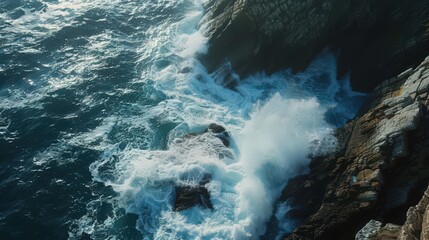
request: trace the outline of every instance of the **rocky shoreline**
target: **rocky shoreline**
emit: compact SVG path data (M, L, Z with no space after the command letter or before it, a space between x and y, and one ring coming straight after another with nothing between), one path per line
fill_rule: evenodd
M417 66L429 53L429 2L425 0L416 0L404 1L396 0L386 1L382 0L372 1L365 0L359 1L344 0L306 1L282 0L277 1L255 0L209 0L206 6L207 12L200 23L200 27L209 40L210 47L207 54L201 57L209 71L215 70L225 59L229 60L233 68L241 77L257 71L273 72L289 66L295 71L303 70L323 48L329 47L338 52L338 78L340 79L350 71L350 79L354 89L369 92L383 80L395 76L405 69Z
M375 89L365 108L356 119L339 129L337 135L342 144L337 152L329 156L313 159L310 168L310 174L292 179L284 190L281 201L288 201L295 209L288 213L289 217L302 223L296 230L284 239L351 239L357 231L373 218L385 223L404 224L407 209L417 204L427 187L429 179L429 56L423 63L414 70L410 69L396 77L385 81Z
M281 68L290 67L295 71L303 70L322 49L330 47L337 52L339 79L349 72L352 85L355 90L372 92L357 117L336 132L340 145L337 151L327 156L314 158L310 165L310 173L292 178L284 189L279 202L286 202L292 206L286 217L297 222L299 226L283 239L429 239L429 194L427 189L429 180L429 56L429 1L420 0L402 1L349 1L327 0L322 2L283 0L273 2L260 0L211 0L206 4L207 12L200 24L202 30L209 40L210 46L207 54L200 57L210 72L214 70L227 58L233 68L241 77L256 71L273 72ZM233 86L229 77L224 82L224 86ZM270 239L270 232L262 238ZM278 231L269 226L272 232Z
M355 239L403 239L428 239L429 199L428 185L429 181L429 56L417 68L408 70L395 77L385 81L376 88L356 118L337 130L336 134L339 144L337 151L327 156L320 156L312 159L309 173L292 178L282 192L279 202L285 202L293 208L285 214L286 219L296 222L298 227L283 239ZM197 186L176 186L175 210L180 211L197 205L211 209L210 195L205 186L210 180L209 175ZM230 143L229 133L221 126L212 123L204 133L221 140L227 150ZM278 231L274 216L263 239L272 239Z

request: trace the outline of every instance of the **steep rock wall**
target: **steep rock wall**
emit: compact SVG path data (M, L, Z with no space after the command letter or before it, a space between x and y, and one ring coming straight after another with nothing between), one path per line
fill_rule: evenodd
M291 180L283 192L281 201L286 201L293 206L293 210L287 213L287 218L301 222L299 227L284 239L352 239L357 232L372 218L378 218L401 225L405 220L405 212L411 206L417 204L429 183L429 57L424 62L415 69L411 69L390 80L385 81L375 89L365 108L356 119L339 129L337 135L341 144L338 151L332 155L314 159L310 165L310 174L297 177Z
M303 70L308 64L324 47L331 46L339 50L339 79L350 70L352 84L355 89L366 91L372 90L383 79L394 76L404 69L414 65L420 63L429 52L428 26L429 22L429 1L423 0L412 0L408 1L366 0L357 1L343 0L326 0L322 1L308 0L303 1L287 0L210 0L206 6L207 12L200 24L202 30L209 40L210 46L208 53L201 59L211 72L226 59L230 61L234 69L242 76L257 71L264 70L269 73L285 67L291 67L296 71Z

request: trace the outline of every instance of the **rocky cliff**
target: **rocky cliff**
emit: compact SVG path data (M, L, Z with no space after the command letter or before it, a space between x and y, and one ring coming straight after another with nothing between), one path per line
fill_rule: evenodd
M206 6L207 12L200 24L202 30L209 40L210 46L207 55L203 56L202 60L211 72L227 58L239 75L243 76L256 71L264 70L269 73L285 67L291 67L296 71L304 69L307 65L323 48L330 46L338 50L339 79L350 70L353 89L368 91L373 89L381 80L395 75L403 70L420 63L429 52L429 41L428 37L429 21L429 0L411 0L407 1L393 0L362 0L358 1L344 0L327 0L321 1L307 0L303 1L289 0L209 0Z
M421 230L421 221L427 221L425 211L428 199L422 200L421 207L411 208L406 216L407 209L418 203L428 185L429 177L429 57L416 68L408 70L397 76L382 83L376 88L365 106L355 119L337 131L340 144L338 151L328 156L313 159L308 175L299 176L291 180L283 192L281 201L288 201L294 208L286 216L302 224L284 239L353 239L356 233L373 218L385 223L403 224L407 218L408 223L417 220ZM412 231L404 227L403 233ZM414 217L419 214L424 217ZM375 226L373 221L369 226ZM389 229L394 225L387 225Z
M395 239L402 240L412 240L423 239L421 240L429 239L429 187L425 192L421 200L417 205L412 207L407 211L405 223L401 226L389 223L384 225L381 221L372 220L361 229L356 236L356 240L391 240Z
M240 77L256 71L264 70L270 73L286 66L300 72L323 48L330 47L338 54L339 79L349 72L353 89L373 92L356 118L336 131L340 145L336 153L312 159L309 174L296 177L288 182L279 202L288 202L292 207L286 217L297 222L299 226L283 239L389 239L424 239L428 232L428 193L423 194L428 186L429 174L429 58L424 59L429 53L429 0L400 1L396 0L355 1L345 0L304 1L284 0L269 1L261 0L209 0L206 6L207 12L200 24L202 30L209 40L210 46L207 54L200 58L211 72L227 59ZM230 85L230 78L224 81Z

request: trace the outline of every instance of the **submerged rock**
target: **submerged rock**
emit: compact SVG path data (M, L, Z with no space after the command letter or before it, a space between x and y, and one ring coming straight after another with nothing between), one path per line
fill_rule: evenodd
M231 139L229 134L223 126L213 123L208 126L208 131L212 133L221 140L223 144L227 147L229 147L231 143Z
M175 186L174 211L180 211L188 209L192 207L199 206L210 209L213 209L209 192L206 185L210 183L211 179L211 175L206 173L197 185L186 185L184 184ZM204 134L209 134L213 137L217 138L222 141L223 147L221 144L220 149L227 150L226 148L230 146L230 135L223 126L213 123L207 127L207 130L202 133L198 134L195 133L186 135L185 138L192 138L197 137ZM228 158L232 158L228 152L230 151L219 151L219 158L222 159L226 157Z
M281 201L287 201L293 208L309 210L305 215L299 215L300 226L284 239L353 239L357 232L375 216L395 224L403 224L406 210L417 203L420 199L429 182L429 56L421 65L381 84L375 89L366 106L355 119L337 131L340 147L338 151L328 156L313 159L310 165L310 173L290 180L282 194ZM424 206L417 210L412 208L408 211L407 219L424 219ZM388 225L382 230L387 238L396 231L394 225ZM369 230L369 225L364 231Z
M226 132L226 130L223 126L213 123L208 126L208 130L214 133L221 133Z
M225 59L229 60L239 75L244 76L250 73L263 70L271 73L285 67L291 67L296 71L303 70L315 56L328 46L339 49L339 79L351 70L351 81L354 89L367 91L371 90L382 80L397 74L402 70L420 63L429 52L428 24L429 18L429 0L411 0L407 1L393 0L362 0L358 1L344 0L305 1L287 0L272 1L260 0L209 0L206 6L207 11L200 24L203 32L209 40L210 46L207 55L202 57L203 62L211 72L216 69Z
M176 186L176 192L174 206L174 211L180 211L185 210L198 205L205 208L213 209L211 201L209 192L205 186L210 181L211 177L210 175L206 175L201 181L198 186Z

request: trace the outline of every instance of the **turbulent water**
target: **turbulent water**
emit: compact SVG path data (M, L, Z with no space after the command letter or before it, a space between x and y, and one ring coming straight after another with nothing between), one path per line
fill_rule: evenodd
M292 75L288 69L269 76L261 73L242 80L234 91L217 85L224 76L224 69L209 75L194 55L204 52L207 46L205 40L197 30L203 11L203 0L1 0L0 8L0 239L258 239L266 230L267 221L273 216L279 220L278 237L294 224L283 217L289 206L275 202L290 177L305 171L308 155L331 151L336 146L332 130L352 117L362 96L350 91L346 80L336 81L335 57L327 52L322 53L305 72ZM174 186L183 183L195 186L207 173L212 176L208 186L214 210L196 207L180 212L173 211ZM220 140L205 134L189 138L186 134L203 132L210 123L222 124L232 134L232 148L225 148Z

